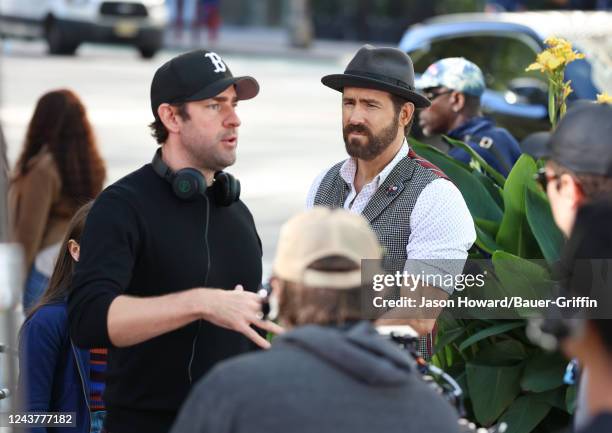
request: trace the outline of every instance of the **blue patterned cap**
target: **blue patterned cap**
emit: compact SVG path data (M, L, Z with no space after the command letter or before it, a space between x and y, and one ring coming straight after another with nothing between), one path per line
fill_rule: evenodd
M485 89L484 77L479 67L475 64L463 58L457 57L442 59L430 65L416 82L416 88L423 89L438 87L443 87L475 96L481 96Z

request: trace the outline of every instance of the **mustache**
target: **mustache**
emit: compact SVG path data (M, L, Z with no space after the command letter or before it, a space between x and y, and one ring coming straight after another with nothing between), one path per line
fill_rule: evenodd
M353 124L349 124L344 128L344 132L345 136L351 133L351 132L362 133L366 134L370 136L372 135L371 131L366 126L357 124L357 125Z

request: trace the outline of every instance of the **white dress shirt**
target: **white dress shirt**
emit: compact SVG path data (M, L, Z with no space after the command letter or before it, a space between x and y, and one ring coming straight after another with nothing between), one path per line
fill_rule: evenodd
M468 255L468 250L477 238L473 220L461 193L453 183L446 179L440 178L428 184L419 195L410 217L410 235L406 250L408 259L405 271L413 273L438 273L440 268L444 268L443 273L453 275L460 273L459 264L464 262ZM352 157L345 161L340 170L341 177L350 186L350 192L344 203L344 208L352 212L361 214L376 191L400 160L408 155L408 146L405 142L394 158L369 184L365 184L358 194L353 183L357 169L357 161ZM313 207L315 197L323 178L330 169L326 169L316 177L310 188L306 203L307 208ZM452 287L443 287L448 292L452 292ZM417 260L428 260L428 262L418 264Z

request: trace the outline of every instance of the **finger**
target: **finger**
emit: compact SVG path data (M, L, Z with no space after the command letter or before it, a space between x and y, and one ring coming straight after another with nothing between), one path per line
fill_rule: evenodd
M281 326L271 321L267 320L258 320L254 322L254 325L261 329L262 329L277 335L283 334L286 331Z
M258 334L254 329L247 325L241 331L242 333L260 347L264 349L268 349L271 346L269 342Z
M244 287L240 284L239 284L235 286L234 290L237 291L244 291Z

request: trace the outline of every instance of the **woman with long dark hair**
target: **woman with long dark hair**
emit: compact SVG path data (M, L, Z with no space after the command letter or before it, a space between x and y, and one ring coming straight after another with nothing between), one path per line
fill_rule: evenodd
M79 349L71 341L68 330L67 305L66 301L70 291L75 262L79 260L80 250L79 244L87 215L93 204L89 203L79 209L70 222L59 253L48 287L36 305L31 309L20 331L19 358L20 369L19 388L26 412L75 412L76 429L72 427L54 428L53 431L71 433L100 432L105 411L101 396L103 391L106 354L104 349ZM30 433L39 433L48 432L45 428L32 428Z
M11 235L13 240L22 244L25 251L25 263L28 274L23 301L26 312L36 301L45 289L49 279L62 237L71 218L80 205L96 197L102 189L106 173L104 163L99 153L85 108L76 94L66 88L45 93L39 100L29 124L23 150L18 160L9 186L9 208Z

